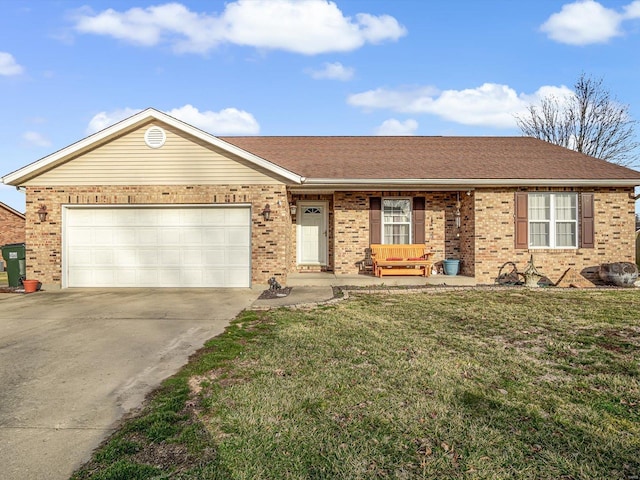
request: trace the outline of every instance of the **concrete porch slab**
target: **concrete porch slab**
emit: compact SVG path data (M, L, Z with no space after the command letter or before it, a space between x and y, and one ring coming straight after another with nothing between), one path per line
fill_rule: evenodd
M431 275L430 277L408 276L395 276L379 278L372 275L362 275L358 274L346 275L336 275L330 272L316 272L312 273L290 273L287 278L286 286L290 287L313 286L379 286L383 285L388 286L413 286L436 285L459 286L476 286L475 278L459 275L454 276L442 275Z

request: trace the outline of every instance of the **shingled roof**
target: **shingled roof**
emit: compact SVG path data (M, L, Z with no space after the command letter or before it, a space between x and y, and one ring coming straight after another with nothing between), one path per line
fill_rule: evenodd
M262 137L218 137L224 141L236 146L308 179L467 179L502 180L512 179L535 180L551 179L558 180L629 180L630 185L640 183L640 172L581 154L537 139L525 137L426 137L416 136L380 137Z

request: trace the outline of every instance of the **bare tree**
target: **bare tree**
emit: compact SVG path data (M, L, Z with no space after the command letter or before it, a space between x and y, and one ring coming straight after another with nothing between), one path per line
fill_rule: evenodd
M635 126L637 122L632 119L629 113L629 106L620 103L604 88L602 79L593 79L583 73L574 86L575 91L567 98L559 98L552 96L542 98L540 105L529 105L526 114L516 116L517 125L525 136L535 137L598 158L620 165L629 166L636 163L638 159L637 149L640 145L635 139Z

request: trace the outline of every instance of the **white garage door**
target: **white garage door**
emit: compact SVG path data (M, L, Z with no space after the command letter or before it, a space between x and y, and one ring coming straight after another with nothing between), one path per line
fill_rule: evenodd
M67 208L64 219L65 267L67 287L249 287L251 278L250 207L195 207Z

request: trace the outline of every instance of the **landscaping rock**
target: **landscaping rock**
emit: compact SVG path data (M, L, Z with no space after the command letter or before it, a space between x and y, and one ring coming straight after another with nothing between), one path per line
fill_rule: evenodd
M638 268L635 263L627 262L617 262L613 263L603 264L599 266L599 275L602 280L607 283L622 287L633 287L638 277Z
M555 286L562 288L595 288L594 284L583 276L573 268L568 268L565 272Z

